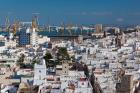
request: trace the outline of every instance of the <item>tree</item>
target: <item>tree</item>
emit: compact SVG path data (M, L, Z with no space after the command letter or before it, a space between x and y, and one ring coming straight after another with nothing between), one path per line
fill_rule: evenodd
M53 58L51 54L52 53L46 52L45 56L44 57L45 61L48 61Z
M75 62L71 68L69 69L71 70L84 71L84 74L87 76L85 77L89 77L89 70L87 65L82 63Z
M47 68L48 67L52 65L50 59L52 59L53 58L50 52L46 52L45 56L44 57L46 64Z
M104 33L103 37L105 38L107 36L105 30Z
M86 64L84 66L84 72L87 78L88 76L89 78L89 70Z
M57 57L58 61L66 60L70 60L70 58L66 48L62 47L59 47L58 50Z
M34 65L35 64L37 64L35 63L39 64L39 60L35 59L34 58L31 64L32 68Z
M20 56L17 61L16 65L22 67L20 66L24 65L25 54L24 56L24 54L20 54Z

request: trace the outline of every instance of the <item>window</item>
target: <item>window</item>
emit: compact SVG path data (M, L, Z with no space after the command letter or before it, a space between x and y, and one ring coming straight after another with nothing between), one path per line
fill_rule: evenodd
M41 70L39 70L39 73L41 73Z

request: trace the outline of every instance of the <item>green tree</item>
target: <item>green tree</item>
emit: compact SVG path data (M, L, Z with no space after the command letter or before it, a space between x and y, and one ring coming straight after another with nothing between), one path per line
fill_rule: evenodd
M104 33L103 37L105 38L107 36L105 30Z
M20 54L20 56L17 61L16 65L21 67L21 66L25 65L24 64L25 55L24 54Z
M37 64L35 63L39 64L39 60L35 59L34 58L31 64L32 67L34 67L34 64Z
M88 76L89 78L89 70L86 64L82 67L84 68L84 72L87 78Z
M50 59L54 59L53 58L50 52L46 52L45 56L44 57L46 64L47 68L48 67L52 65L52 61L51 63Z
M57 57L58 61L66 60L70 60L70 58L66 48L62 47L59 47L58 50Z
M48 61L53 58L51 54L52 53L46 52L45 56L44 57L45 61Z

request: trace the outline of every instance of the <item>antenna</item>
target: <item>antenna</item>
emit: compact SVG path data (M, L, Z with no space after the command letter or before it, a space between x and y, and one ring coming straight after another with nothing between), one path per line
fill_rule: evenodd
M20 26L20 22L19 21L15 21L13 25L13 34L15 35Z

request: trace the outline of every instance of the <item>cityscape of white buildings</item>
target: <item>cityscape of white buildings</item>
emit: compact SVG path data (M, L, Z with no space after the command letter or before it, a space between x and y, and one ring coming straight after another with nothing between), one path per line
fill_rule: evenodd
M80 35L77 39L64 40L58 38L54 40L49 37L45 36L39 36L35 28L27 28L23 34L18 37L14 38L13 34L6 36L0 35L0 83L1 87L0 89L0 93L138 93L140 86L140 32L140 28L137 26L135 31L127 33L123 32L117 27L106 27L105 29L100 25L96 25L95 28L96 32L91 34L97 38L92 38L84 39L84 37ZM57 52L57 47L61 47L66 48L68 53L71 58L74 57L74 61L70 60L63 60L62 64L58 64L54 67L47 67L44 57L48 50L54 58L50 60L56 60L55 56ZM20 55L24 55L24 65L30 64L36 59L38 62L33 65L33 67L22 67L17 66L18 61L22 59ZM86 65L88 69L88 77L85 73L85 69L80 69L80 66L83 66ZM107 32L111 29L115 29L111 33ZM75 65L76 63L76 69L70 69ZM25 39L22 42L22 38ZM87 29L86 27L83 29Z

